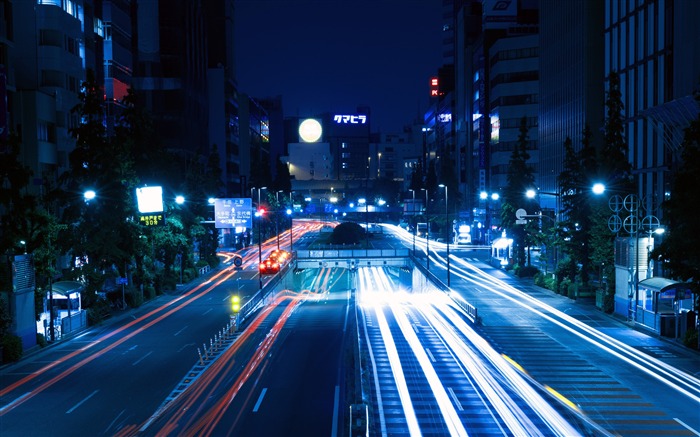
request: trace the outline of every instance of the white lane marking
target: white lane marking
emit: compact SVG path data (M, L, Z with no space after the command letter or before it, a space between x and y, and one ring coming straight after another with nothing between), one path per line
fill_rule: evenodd
M459 411L463 411L463 407L461 403L458 399L456 395L451 387L448 387L447 389L453 400L456 406Z
M201 315L205 315L211 311L213 310L210 308Z
M677 418L674 418L675 422L676 421L691 432L698 436L700 436L700 432L699 432L696 430L695 430L688 425L684 423L684 422Z
M259 397L252 411L255 413L256 412L257 412L262 402L267 390L267 388L263 388Z
M333 411L332 428L332 432L331 437L337 437L338 421L339 398L339 386L336 384L334 394L334 406Z
M177 336L181 333L186 329L188 328L188 325L185 325L185 326L175 333L172 335Z
M432 362L435 363L436 361L436 360L430 350L431 349L425 348L426 352Z
M133 363L132 362L132 366L134 366L138 364L143 360L153 353L151 350L150 352L149 352Z
M66 414L70 414L71 413L89 399L99 392L99 390L96 390L79 402L77 404L67 411L66 410Z

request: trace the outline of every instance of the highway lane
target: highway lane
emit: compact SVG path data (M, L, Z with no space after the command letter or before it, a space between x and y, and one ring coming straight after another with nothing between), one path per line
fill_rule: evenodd
M230 322L230 295L241 292L245 297L258 291L256 247L243 252L246 270L238 271L229 266L212 274L208 279L179 295L165 295L117 320L111 320L101 326L94 327L73 339L63 341L0 371L0 434L9 436L20 435L94 435L115 433L128 424L144 422L198 359L197 349L202 347ZM295 231L295 236L302 236L307 229L313 229L315 224L301 224ZM275 238L261 246L265 254L277 247ZM227 260L231 254L221 254Z
M551 406L547 396L542 395L514 370L509 362L497 353L468 326L454 304L445 294L438 291L423 293L410 291L389 277L390 268L360 268L358 295L364 323L363 339L372 365L364 364L373 376L372 402L375 419L372 424L374 435L515 435L544 436L605 435L602 431L564 408L557 409Z
M243 335L255 333L263 336L260 342L247 341L246 344L257 344L257 348L240 349L238 341L231 347L183 393L149 425L141 428L144 435L165 435L169 433L196 435L274 436L281 435L339 435L345 409L343 356L345 348L354 344L346 341L346 334L352 340L354 333L347 330L350 297L348 273L340 269L313 270L296 276L296 281L302 292L287 291L277 294L245 331Z
M115 433L123 423L146 417L161 401L197 358L196 348L209 339L229 321L229 310L227 301L229 280L238 273L224 269L209 283L205 283L180 296L165 296L158 300L157 305L147 306L121 322L97 330L93 330L3 370L0 392L0 432L4 435L94 435Z
M492 267L472 258L467 261L453 253L451 257L452 290L477 307L482 320L478 330L497 349L514 360L541 383L552 387L596 421L611 431L625 436L646 435L700 435L700 362L697 353L631 328L591 307L519 281ZM431 254L431 272L446 281L444 246L430 242L430 248L440 250ZM403 231L388 227L407 247L413 236ZM425 244L417 243L419 248L425 248Z

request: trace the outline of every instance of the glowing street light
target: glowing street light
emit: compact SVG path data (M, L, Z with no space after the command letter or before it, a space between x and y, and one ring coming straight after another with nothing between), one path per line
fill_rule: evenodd
M86 190L84 193L84 199L87 201L93 200L96 196L96 192L94 190L90 189L91 190Z
M177 195L175 198L175 200L176 204L180 205L184 204L185 200L184 196L180 195Z
M450 246L449 242L450 238L449 222L448 207L448 189L446 185L440 183L439 187L444 188L445 192L445 207L446 229L447 233L446 237L446 241L447 275L447 286L450 287L450 255L449 250Z

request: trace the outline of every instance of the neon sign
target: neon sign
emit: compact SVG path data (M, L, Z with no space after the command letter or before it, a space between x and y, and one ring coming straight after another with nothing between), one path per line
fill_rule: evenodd
M341 124L366 124L367 115L334 115L333 119L336 123Z

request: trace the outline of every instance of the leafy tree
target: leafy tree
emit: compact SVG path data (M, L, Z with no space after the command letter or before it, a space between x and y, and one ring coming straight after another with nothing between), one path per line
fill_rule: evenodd
M693 188L700 186L700 116L686 128L683 142L682 159L682 164L674 176L670 197L662 205L664 212L664 223L669 231L664 234L663 242L653 251L652 256L657 257L663 262L671 277L690 282L695 294L695 306L698 310L700 295L700 237L700 205L697 200L697 195ZM695 92L695 99L700 103L700 92Z
M135 219L136 215L135 189L137 181L132 157L131 142L124 141L118 130L115 138L108 137L104 122L104 111L103 94L96 83L93 71L88 71L80 93L80 102L72 111L81 118L81 123L70 131L76 141L75 149L69 154L69 169L61 177L63 197L66 207L63 212L63 223L69 224L62 240L63 248L83 260L83 273L85 278L92 278L92 283L88 283L86 295L90 296L100 285L100 273L120 268L126 276L126 269L137 246L139 225ZM89 202L83 199L82 194L86 189L93 189L97 194L97 198ZM92 300L89 296L85 301L88 308Z
M609 189L625 193L631 193L634 187L634 179L632 173L632 166L628 157L628 148L624 134L624 106L621 95L619 76L614 70L609 77L609 88L606 94L606 116L604 126L604 141L599 161L599 176L601 180Z
M357 244L365 238L365 229L360 225L354 222L343 222L334 228L331 237L332 244Z
M530 221L525 225L517 225L515 213L518 209L523 208L531 215L537 208L535 201L526 198L525 192L535 186L533 169L526 162L531 158L527 151L528 137L527 117L522 117L520 125L519 137L514 147L509 163L507 179L507 184L503 192L503 200L501 210L501 221L502 225L513 239L514 243L514 254L515 262L522 266L526 264L525 248L533 243L531 236L537 234L537 225L536 221Z

